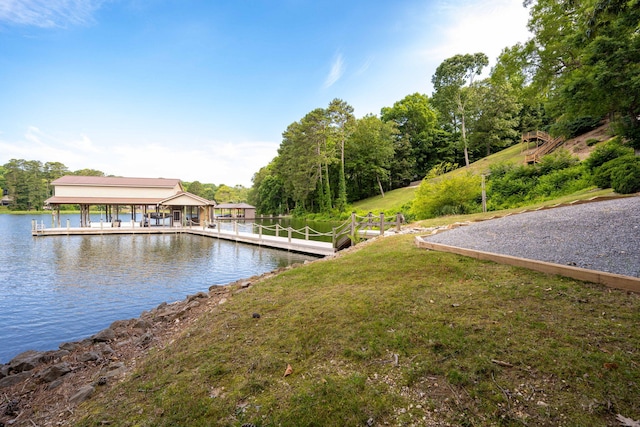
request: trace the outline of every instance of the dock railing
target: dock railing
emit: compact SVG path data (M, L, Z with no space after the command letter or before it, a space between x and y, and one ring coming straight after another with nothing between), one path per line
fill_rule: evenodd
M308 226L297 229L290 227L284 227L279 224L265 225L259 223L232 221L214 221L214 226L218 234L222 231L231 231L237 235L242 232L257 234L261 240L265 236L286 237L290 243L292 239L315 240L320 240L324 237L338 250L347 246L360 238L369 238L378 235L384 235L386 230L393 228L400 230L405 217L400 213L390 217L385 217L384 212L375 217L371 212L364 216L359 216L352 212L350 219L326 232L320 232Z
M359 216L352 212L350 219L326 232L320 232L308 226L298 229L290 227L284 227L279 224L269 226L258 223L241 221L204 221L200 224L189 223L178 227L144 227L131 223L126 227L112 227L110 223L96 222L96 226L80 227L70 227L70 220L66 220L66 227L45 227L44 222L32 221L32 232L34 236L74 234L84 235L95 234L145 234L170 232L177 233L187 230L199 230L199 234L205 231L207 235L220 237L224 234L246 239L248 235L257 236L260 241L268 240L270 236L280 239L286 238L289 244L296 240L301 241L323 241L337 250L343 249L363 238L369 238L384 234L387 229L394 228L400 230L405 217L400 213L388 218L382 213L375 217L371 212L364 216Z
M399 232L404 221L404 217L400 212L388 219L382 212L376 217L371 211L365 216L358 216L355 212L351 214L351 218L340 226L333 229L333 246L338 250L350 244L356 243L355 241L361 238L369 238L378 235L383 236L387 229L394 228Z

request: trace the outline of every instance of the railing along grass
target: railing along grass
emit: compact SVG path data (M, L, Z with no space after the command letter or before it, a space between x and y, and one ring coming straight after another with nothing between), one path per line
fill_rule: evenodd
M320 260L261 281L205 313L165 349L152 351L146 359L137 361L134 374L76 410L80 426L107 425L200 426L239 426L250 423L262 426L429 425L597 425L612 425L617 413L639 420L640 370L638 365L640 308L640 296L569 279L417 248L411 235L381 238L334 259ZM293 367L293 374L283 377L288 363Z

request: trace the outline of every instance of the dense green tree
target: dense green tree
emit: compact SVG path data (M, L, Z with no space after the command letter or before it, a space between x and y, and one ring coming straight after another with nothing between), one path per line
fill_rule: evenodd
M238 203L247 201L248 194L248 190L244 186L238 185L232 187L222 184L216 189L215 197L209 200L214 200L218 203Z
M203 186L203 193L202 191L201 197L202 197L208 200L215 200L215 195L217 191L218 187L214 184L210 183L205 183L207 184L202 184Z
M45 162L43 172L45 177L49 183L63 176L70 174L69 169L63 164L59 162Z
M338 194L336 200L336 207L339 211L343 211L346 207L347 199L347 190L345 174L345 145L349 136L355 120L353 107L344 101L336 98L329 105L326 111L329 121L330 137L338 147L340 155L340 164L338 176Z
M105 176L104 172L98 170L85 168L85 169L76 170L71 174L78 176Z
M185 183L186 190L190 193L191 193L198 196L203 197L204 193L204 187L202 183L197 180L187 184Z
M326 110L319 108L310 112L298 122L291 124L283 134L283 140L278 151L278 156L275 163L276 174L281 178L285 187L285 191L293 200L298 211L317 210L328 211L331 207L332 194L330 185L328 169L330 165L336 162L336 153L335 146L328 137L328 119Z
M521 108L516 92L508 81L490 78L478 83L476 93L481 99L473 129L474 133L470 137L470 146L475 147L478 157L489 156L492 152L503 149L520 141L520 133L519 129L520 119L519 115Z
M289 212L289 208L284 195L284 186L281 180L277 177L269 174L262 182L259 189L260 199L263 201L260 206L260 212L267 214L280 215Z
M249 191L249 203L255 206L257 211L264 215L279 215L289 213L289 207L282 180L275 174L275 163L273 161L254 174L252 179L253 185Z
M384 122L374 115L368 115L356 121L354 130L349 139L345 155L346 171L347 178L351 185L352 191L351 196L356 200L380 193L384 196L384 188L382 184L389 181L390 167L393 158L394 140L398 132L394 122Z
M538 67L534 82L538 88L546 88L549 93L549 110L554 117L569 122L586 116L597 117L607 114L613 119L624 136L628 138L636 148L640 148L640 39L638 35L638 23L640 19L640 0L587 0L580 2L569 0L539 0L527 2L532 5L529 26L534 35L535 51Z
M3 167L5 166L0 166L0 196L1 198L4 194L4 190L6 189L6 181L5 177L6 169Z
M411 181L423 178L431 167L440 161L441 147L436 144L442 140L436 139L437 119L437 113L431 105L427 95L414 93L397 102L391 107L384 107L381 112L381 119L386 122L391 120L396 124L398 131L397 138L400 142L396 145L400 148L394 160L402 162L401 156L413 159L412 169L407 181L402 184L406 185ZM407 145L411 148L410 153L405 153L401 148Z
M48 183L42 163L38 161L29 161L21 159L12 159L4 165L5 173L4 175L8 194L12 199L11 209L20 210L38 210L42 209L45 199L49 196L48 187Z
M432 82L435 90L433 97L435 106L452 125L454 131L460 130L461 139L464 155L465 165L469 166L469 158L466 120L472 113L472 102L475 97L474 78L480 75L484 67L488 65L488 57L483 53L474 53L476 54L456 55L444 60L437 68L432 78Z
M492 68L490 79L493 86L508 86L510 90L508 92L511 97L515 97L515 103L520 106L519 111L519 121L517 129L519 133L538 130L547 130L551 120L546 113L544 106L546 99L546 91L540 91L538 87L532 85L536 72L536 58L534 54L535 46L532 41L525 43L519 43L502 51L498 58L497 64Z

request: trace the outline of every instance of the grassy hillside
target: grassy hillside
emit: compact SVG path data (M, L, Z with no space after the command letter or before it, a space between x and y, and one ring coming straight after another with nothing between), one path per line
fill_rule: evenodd
M353 203L353 209L359 212L406 212L406 207L414 198L417 187L409 187L386 192L385 197L377 196ZM476 174L480 174L488 172L492 166L499 164L523 164L525 157L522 144L517 144L473 163L467 168L461 167L442 176L446 178L466 173L470 171ZM561 147L579 159L584 160L597 145L587 144L588 141L594 140L602 142L609 140L611 136L608 123L602 126L564 142ZM576 194L568 197L570 201L592 196Z
M407 187L387 192L384 197L380 196L373 197L353 203L353 208L359 212L366 212L370 211L375 212L396 210L400 212L402 206L412 201L417 187ZM525 156L519 143L513 146L475 162L470 164L469 168L460 168L443 176L452 176L469 171L480 174L488 171L491 165L501 163L523 163Z
M261 281L233 295L224 305L210 305L196 322L184 327L178 337L164 349L152 350L146 358L136 361L136 371L121 383L108 390L104 388L76 412L79 426L308 426L457 425L461 426L512 425L547 425L552 426L614 425L616 413L639 420L640 371L638 367L640 296L573 280L416 248L411 235L374 240L333 259L314 262ZM286 366L292 366L292 375L284 376Z

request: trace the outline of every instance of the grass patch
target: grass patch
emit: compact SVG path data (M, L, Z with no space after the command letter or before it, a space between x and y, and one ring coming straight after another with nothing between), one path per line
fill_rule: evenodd
M261 426L293 425L310 426L377 425L421 425L436 421L459 425L612 425L616 412L635 419L640 418L637 397L640 392L640 372L638 368L640 303L638 295L608 289L588 283L416 248L411 235L384 238L336 259L319 261L289 271L257 284L206 313L174 343L139 362L135 374L122 383L102 393L79 409L79 427L105 424L127 426L240 426L246 422ZM287 363L293 367L293 375L283 377Z
M413 200L417 187L405 187L386 192L384 198L380 195L368 198L354 203L352 207L356 211L361 213L374 212L374 213L391 211L395 209L398 213L402 211L402 206Z

